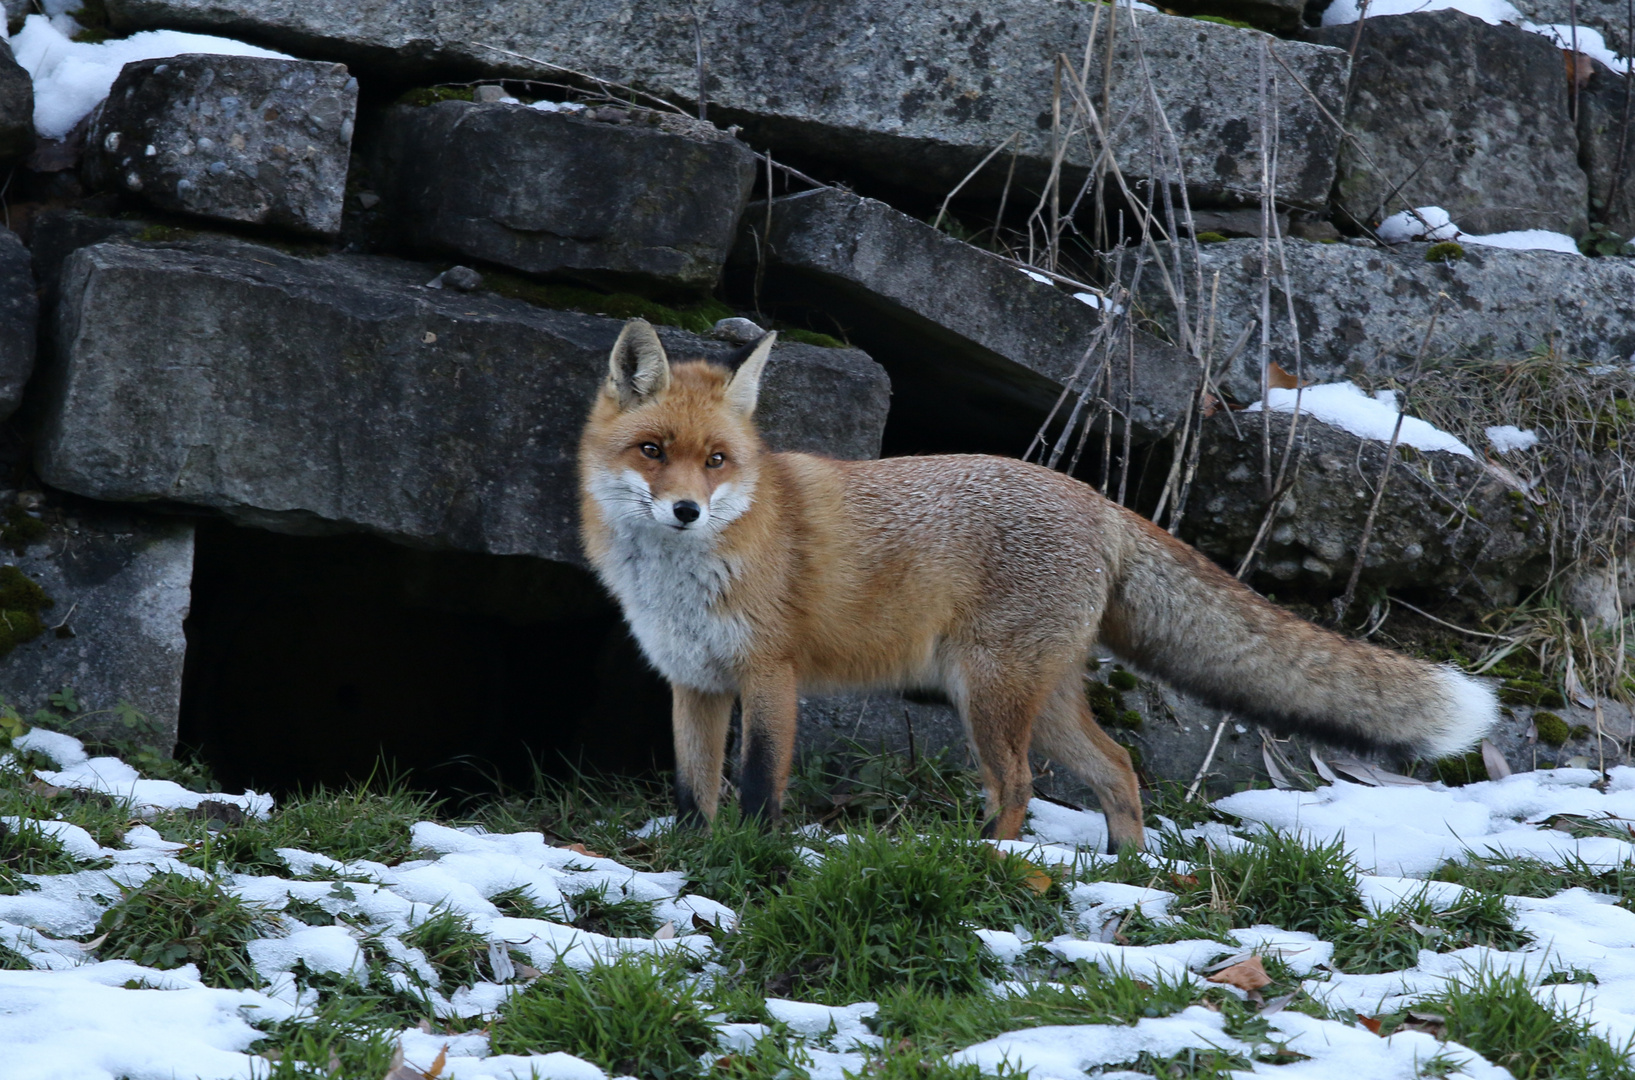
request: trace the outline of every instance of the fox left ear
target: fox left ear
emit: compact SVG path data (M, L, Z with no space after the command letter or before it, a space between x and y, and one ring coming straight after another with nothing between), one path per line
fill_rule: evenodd
M621 407L628 409L639 399L649 399L667 390L670 375L667 355L660 340L650 324L645 319L633 318L623 328L611 352L609 362L609 384L617 394Z
M771 331L747 348L748 355L738 365L724 393L726 404L745 416L752 415L757 403L759 386L765 366L777 337L777 331Z

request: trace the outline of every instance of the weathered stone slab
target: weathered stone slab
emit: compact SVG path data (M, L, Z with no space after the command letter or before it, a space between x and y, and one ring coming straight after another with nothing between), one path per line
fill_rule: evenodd
M39 307L29 251L15 234L0 226L0 421L10 416L21 402L24 388L34 368Z
M1580 162L1587 176L1590 221L1604 225L1625 240L1635 234L1635 101L1631 101L1629 79L1593 62L1593 71L1586 85L1579 90L1577 125Z
M1453 10L1367 18L1353 69L1347 128L1354 138L1341 148L1335 196L1343 212L1370 226L1400 209L1439 205L1467 232L1484 233L1537 228L1580 235L1586 227L1586 181L1580 168L1561 52L1547 38L1508 26L1496 26ZM1349 48L1357 28L1344 24L1311 32L1311 40Z
M1492 603L1514 603L1516 588L1540 580L1548 548L1544 519L1502 473L1472 458L1446 451L1422 452L1400 448L1377 515L1360 581L1365 586L1461 589L1485 594ZM1320 595L1340 593L1349 576L1383 466L1388 444L1360 438L1309 416L1302 416L1294 442L1293 484L1262 544L1256 563L1257 581ZM1251 546L1263 516L1261 418L1258 413L1220 414L1207 421L1193 494L1179 534L1221 564L1235 567ZM1286 445L1290 416L1279 412L1270 418L1274 454Z
M745 216L742 237L732 259L746 274L762 262L761 298L819 305L842 322L857 341L869 342L871 329L893 342L873 349L905 393L916 387L916 407L941 413L954 408L991 409L1002 401L1038 419L1050 410L1082 362L1102 323L1101 311L981 250L878 202L835 189L823 189L774 200L768 236L765 203L756 203ZM1198 375L1197 365L1179 349L1137 331L1131 416L1143 442L1169 434L1188 408ZM1092 364L1111 360L1115 403L1123 410L1130 367L1125 345L1098 352Z
M701 27L711 119L743 125L753 143L830 158L921 189L945 192L1001 141L1019 135L1019 181L1044 175L1052 155L1051 116L1059 55L1081 63L1098 10L1094 5L1008 0L927 5L909 0L855 0L817 5L723 0L712 5ZM693 18L686 0L631 4L624 0L540 0L502 5L436 0L410 5L264 0L227 4L214 0L108 0L109 17L122 29L157 27L205 30L420 77L456 67L561 79L561 71L522 59L530 57L647 90L672 101L696 101L700 91ZM1147 177L1154 130L1146 72L1180 142L1187 178L1200 195L1243 200L1259 191L1257 149L1262 49L1272 49L1281 140L1278 193L1283 202L1315 207L1327 200L1338 136L1317 102L1339 115L1348 62L1345 53L1211 23L1139 12L1136 31L1122 15L1113 51L1109 126L1120 122L1119 163L1133 178ZM1081 134L1066 143L1068 173L1081 175L1096 156ZM997 190L1005 169L996 165L975 183ZM1099 44L1086 85L1104 86Z
M8 164L25 157L34 145L35 135L33 123L33 87L30 75L16 62L9 42L0 39L0 164Z
M1173 12L1190 16L1214 16L1240 20L1266 30L1287 32L1300 29L1303 24L1303 15L1306 5L1302 0L1184 0L1179 4L1169 8Z
M409 243L430 250L467 256L533 273L566 272L615 283L624 277L706 291L715 285L755 179L756 157L746 144L712 126L680 115L611 109L552 112L512 104L447 101L424 107L398 106L388 112L382 137L382 175L390 178L389 207Z
M199 241L183 245L100 245L75 252L63 267L56 327L57 355L42 389L45 416L36 465L47 484L106 501L170 501L215 508L240 521L287 531L366 531L415 545L577 562L575 454L580 427L621 321L537 308L522 302L423 287L437 270L422 264L356 255L302 260L256 244ZM769 370L762 425L773 446L861 458L876 454L890 391L879 367L858 351L789 344L776 349ZM679 354L721 356L732 346L662 329L668 348Z
M1580 49L1586 46L1587 30L1600 34L1605 45L1618 55L1629 56L1629 17L1626 0L1516 0L1514 4L1526 21L1545 26L1559 26L1564 49L1572 39L1572 25L1575 21L1579 28Z
M186 642L182 625L189 612L193 557L193 525L187 522L56 498L41 503L38 493L24 493L23 501L36 506L43 529L28 543L11 541L0 555L0 564L12 565L41 587L52 605L39 614L45 632L0 657L0 696L26 714L42 706L64 713L47 698L70 687L79 706L71 732L78 736L105 741L130 740L168 754L175 748ZM129 727L115 709L124 701L146 716L148 723ZM8 510L15 505L16 491L0 492Z
M1521 357L1548 340L1560 354L1595 362L1624 362L1635 350L1635 260L1463 245L1464 259L1450 263L1426 261L1427 244L1401 244L1388 249L1286 239L1284 244L1306 378L1316 382L1413 367L1435 311L1436 320L1426 357ZM1260 243L1251 239L1201 245L1204 281L1220 272L1216 339L1230 341L1260 311ZM1292 373L1296 365L1284 293L1273 265L1271 358ZM1240 401L1259 399L1258 348L1249 348L1223 379L1224 386Z
M241 56L193 54L126 64L90 128L84 169L93 186L125 190L160 208L226 221L277 226L322 235L339 232L357 101L357 83L340 64Z

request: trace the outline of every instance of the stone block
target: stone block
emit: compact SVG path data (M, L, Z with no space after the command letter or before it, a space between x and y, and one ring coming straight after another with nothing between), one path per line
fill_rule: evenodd
M1180 4L1170 8L1174 13L1190 16L1211 16L1228 18L1250 23L1256 27L1272 31L1292 32L1301 28L1306 4L1301 0L1185 0Z
M34 368L39 307L29 251L15 234L0 226L0 421L10 416L21 402L24 388Z
M1377 248L1292 240L1283 243L1299 333L1304 376L1315 383L1413 368L1434 312L1436 320L1426 357L1520 357L1548 342L1562 355L1599 363L1622 363L1635 351L1635 261L1616 258L1591 259L1563 253L1501 249L1465 243L1463 260L1427 263L1428 245L1420 243ZM1207 282L1220 272L1215 340L1233 341L1244 325L1258 316L1260 297L1260 243L1253 239L1201 245L1202 272ZM1285 295L1273 264L1271 358L1290 372L1297 370ZM1258 348L1250 347L1221 381L1227 390L1244 403L1259 400ZM1148 298L1156 311L1164 311L1168 302L1154 293Z
M513 104L446 101L424 107L398 106L388 112L382 139L382 174L390 179L388 208L408 242L427 250L470 257L532 273L565 273L615 284L627 278L703 291L714 287L755 179L756 158L749 147L728 133L691 118L671 114L609 109L551 112Z
M880 203L833 188L775 199L768 233L765 203L755 203L747 213L732 264L746 277L761 263L760 295L763 302L818 306L838 320L888 368L901 395L912 396L914 408L936 414L944 424L970 413L973 428L1002 409L1019 415L1018 428L1031 434L1078 369L1102 322L1101 312L1053 285L1039 282L994 256ZM1136 332L1132 417L1140 441L1167 436L1187 410L1197 378L1197 366L1186 354L1148 334ZM1111 353L1115 403L1123 409L1130 367L1124 345ZM1026 442L1010 449L1021 454Z
M1587 83L1578 93L1577 130L1580 162L1587 176L1590 220L1603 225L1625 240L1635 235L1635 151L1635 102L1630 99L1631 88L1628 79L1597 63L1593 63L1593 71Z
M417 546L580 562L576 524L578 435L621 321L540 308L518 301L423 287L437 268L376 256L293 257L264 246L221 240L172 245L104 244L75 251L63 267L56 323L57 354L41 387L44 421L35 466L48 485L106 501L167 501L214 508L241 522L292 532L364 531ZM772 446L860 458L877 454L890 388L881 369L860 351L785 344L774 352L764 394L763 430ZM733 346L666 329L660 334L674 355L724 356Z
M34 145L35 135L33 120L33 86L31 77L16 61L9 42L0 39L0 165L8 165L26 156Z
M942 194L996 146L1018 135L1018 180L1033 183L1048 171L1053 149L1050 129L1058 56L1082 63L1092 26L1105 31L1111 10L1083 4L1011 0L927 4L910 0L846 0L818 5L719 0L701 26L710 118L742 126L752 142ZM107 0L110 17L121 30L162 27L220 33L376 68L399 77L436 78L453 67L559 80L562 72L526 57L634 86L674 102L697 101L699 78L692 11L684 0L632 5L623 0L523 0L503 6L446 0L417 4L292 3L287 0ZM1277 39L1217 23L1139 12L1134 27L1121 15L1109 82L1100 68L1105 49L1093 48L1087 86L1111 86L1111 119L1121 125L1116 150L1120 166L1133 178L1147 177L1155 125L1147 104L1156 97L1176 134L1189 183L1200 198L1242 200L1257 195L1260 171L1256 147L1263 50L1269 49L1282 140L1277 196L1286 203L1316 208L1328 198L1339 134L1323 115L1341 113L1348 61L1344 51ZM1067 141L1065 163L1074 185L1097 155L1081 134ZM1006 173L1002 164L985 170L969 190L998 189Z
M1481 461L1448 451L1399 451L1374 524L1361 585L1455 590L1475 584L1493 603L1512 602L1515 588L1542 581L1549 547L1544 517L1516 492L1514 477ZM1302 416L1294 442L1293 484L1261 546L1254 580L1269 586L1320 595L1339 595L1348 579L1385 460L1387 443L1360 438L1309 416ZM1179 535L1224 566L1234 567L1249 550L1263 518L1261 415L1222 413L1207 421L1194 488ZM1277 412L1270 418L1274 454L1286 445L1290 416Z
M161 209L226 221L274 226L311 234L332 235L340 228L357 101L357 83L341 64L241 56L192 54L128 63L121 71L89 132L84 172L92 186L126 191Z
M70 732L85 739L135 741L167 755L175 748L186 642L182 623L189 613L193 559L192 523L54 497L39 512L37 536L18 540L15 526L0 531L7 538L0 564L14 566L43 589L52 605L39 614L45 632L0 657L0 696L26 714L42 706L63 713L48 697L70 687L79 705ZM124 701L146 716L151 726L128 727L116 709ZM9 510L16 492L4 492Z
M1446 209L1462 229L1473 234L1540 228L1579 236L1586 228L1587 189L1571 116L1561 51L1544 37L1449 10L1367 18L1356 55L1346 127L1353 137L1340 149L1335 195L1342 212L1370 226L1400 209L1433 204ZM1311 31L1312 41L1349 48L1357 30L1352 24Z

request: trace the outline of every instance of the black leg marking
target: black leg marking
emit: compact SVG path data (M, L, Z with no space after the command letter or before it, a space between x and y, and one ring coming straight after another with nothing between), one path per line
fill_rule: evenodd
M750 732L746 737L746 743L740 789L741 810L745 818L756 818L769 822L777 821L781 815L781 797L773 791L775 770L775 764L772 750L765 740Z
M691 787L678 777L675 784L675 799L677 811L677 823L679 827L694 828L707 828L708 822L701 810Z

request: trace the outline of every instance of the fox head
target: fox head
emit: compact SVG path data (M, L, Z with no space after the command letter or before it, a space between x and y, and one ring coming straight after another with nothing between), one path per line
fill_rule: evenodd
M608 376L599 393L581 441L580 462L582 489L614 529L660 530L679 536L711 537L750 508L763 450L752 420L761 377L777 334L769 333L728 359L730 367L703 360L670 361L651 325L640 318L627 322L610 354Z

